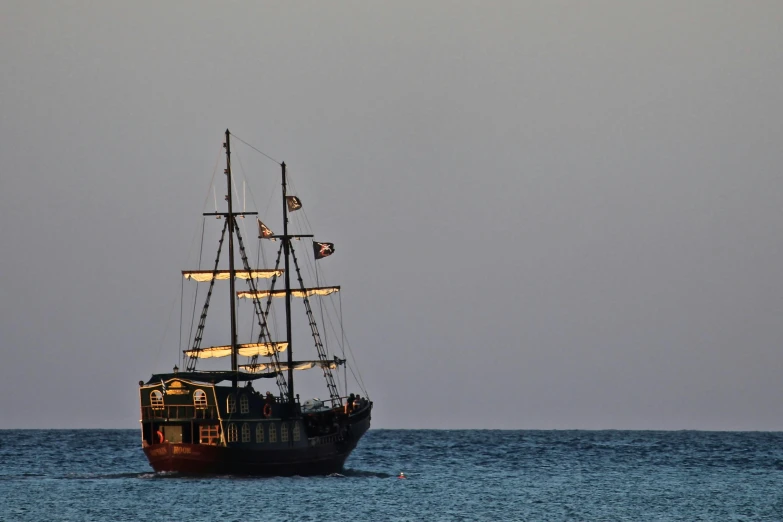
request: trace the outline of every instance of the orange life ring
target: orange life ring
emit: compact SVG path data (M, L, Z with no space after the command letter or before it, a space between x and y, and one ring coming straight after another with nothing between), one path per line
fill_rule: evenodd
M264 407L263 410L263 414L265 418L267 418L271 417L272 413L272 408L271 404L267 403Z
M165 441L163 433L159 430L157 430L158 442L159 443L161 444Z

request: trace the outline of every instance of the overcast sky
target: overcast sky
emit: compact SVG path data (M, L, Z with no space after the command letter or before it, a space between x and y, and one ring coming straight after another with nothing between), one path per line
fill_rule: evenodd
M193 267L203 211L214 211L210 186L225 128L288 165L317 238L337 244L335 255L318 263L341 286L346 329L374 405L374 428L674 429L783 430L783 4L777 1L315 2L5 2L0 6L0 428L131 428L139 425L137 382L177 363L181 269ZM273 229L280 229L279 207L267 207L280 173L274 163L236 145L256 202Z

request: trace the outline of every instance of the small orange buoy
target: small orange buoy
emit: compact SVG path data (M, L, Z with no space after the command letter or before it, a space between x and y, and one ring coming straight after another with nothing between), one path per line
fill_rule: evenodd
M407 476L403 473L405 472L400 472L400 473L397 478L400 479L407 479Z

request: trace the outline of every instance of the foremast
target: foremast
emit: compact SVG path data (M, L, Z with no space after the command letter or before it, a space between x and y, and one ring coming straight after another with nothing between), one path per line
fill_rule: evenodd
M274 360L274 368L281 368L277 353L287 347L287 343L273 342L266 321L266 316L271 300L267 303L267 312L265 312L257 296L258 291L253 279L273 277L273 281L283 271L251 269L247 258L236 216L257 215L257 212L234 212L233 207L230 137L230 131L226 129L224 145L226 152L226 166L224 170L227 180L227 212L216 211L202 214L225 219L213 270L183 270L184 279L192 279L198 282L209 282L209 288L191 349L182 351L188 358L187 371L194 372L199 358L231 356L231 368L228 373L235 391L241 376L238 361L239 355L253 356L254 363L259 354L269 356ZM227 345L210 347L203 349L201 345L210 299L215 281L229 279L230 311L230 341ZM237 325L237 308L235 300L241 292L236 291L235 278L245 279L250 287L250 293L254 294L253 305L257 315L260 329L258 343L242 344L238 342ZM226 232L229 236L229 270L219 270L221 251ZM278 370L274 372L282 397L289 392L282 371ZM241 270L237 271L234 248L234 235L235 233L243 266ZM224 355L216 355L224 351Z
M286 341L288 344L287 356L288 368L288 398L292 408L294 408L294 389L292 343L291 291L289 266L290 248L290 237L288 233L287 183L286 174L286 163L281 162L282 184L283 234L284 264L285 302L286 332Z
M236 274L234 262L234 231L235 223L233 209L231 170L230 139L230 132L226 128L224 147L226 151L226 167L225 171L227 182L227 193L226 197L228 204L228 214L225 218L228 220L229 234L229 274L230 296L230 336L231 356L232 388L237 389L238 353L236 326L236 307L235 276Z

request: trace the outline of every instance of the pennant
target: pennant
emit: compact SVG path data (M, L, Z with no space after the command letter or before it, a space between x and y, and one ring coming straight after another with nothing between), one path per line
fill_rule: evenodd
M272 231L265 225L259 220L257 218L258 228L258 232L259 238L268 238L274 235Z
M330 255L334 252L334 243L329 243L313 242L314 255L316 260L321 259Z
M291 212L299 209L303 206L299 198L295 196L286 196L286 202L288 211Z
M161 379L161 383L163 391L163 394L167 394L167 389L164 381L162 377Z

